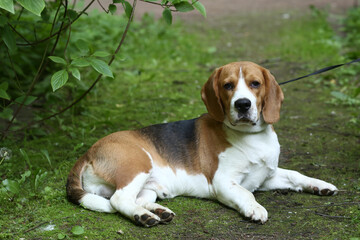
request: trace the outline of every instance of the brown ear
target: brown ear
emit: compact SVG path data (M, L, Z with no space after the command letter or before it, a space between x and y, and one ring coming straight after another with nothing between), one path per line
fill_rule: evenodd
M213 118L217 121L222 122L224 119L224 111L221 102L219 94L218 83L220 74L222 70L222 68L217 68L212 74L202 88L201 92L201 96L204 103L211 117Z
M280 119L280 110L282 102L284 98L283 92L273 76L267 69L263 69L263 73L265 80L266 91L264 100L262 114L263 112L263 117L266 123L271 124L275 123L276 122Z

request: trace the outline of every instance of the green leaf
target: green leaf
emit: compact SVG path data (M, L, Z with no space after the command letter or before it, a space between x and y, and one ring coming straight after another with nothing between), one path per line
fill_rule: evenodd
M356 97L360 94L360 87L359 87L355 89L353 96Z
M98 59L92 58L88 60L90 60L90 65L98 72L106 76L113 78L113 74L109 66L103 61Z
M10 96L7 94L5 90L1 89L0 90L0 98L8 100L10 100Z
M8 20L5 16L1 15L0 16L0 27L2 27L6 25L8 21Z
M2 110L4 111L0 112L0 118L10 120L12 118L13 114L13 110L9 107L6 108Z
M75 20L78 16L78 14L75 10L69 9L67 10L67 14L71 21Z
M5 92L8 88L8 82L4 82L0 84L0 89L4 90Z
M49 9L45 8L43 12L42 10L41 17L43 21L44 22L49 23L50 18L50 14L51 14Z
M331 95L338 99L343 100L345 100L349 98L346 94L340 92L334 91L330 93L332 94Z
M75 235L80 235L84 233L85 232L83 227L81 226L74 226L71 230L71 232Z
M24 183L26 179L27 178L31 175L31 171L29 170L27 170L27 171L22 174L21 175L21 179L17 182L21 183Z
M210 47L207 49L207 51L209 54L214 54L217 50L218 49L214 46Z
M60 57L54 56L49 56L49 57L53 62L65 65L67 65L67 64L66 60Z
M193 7L196 9L206 18L206 10L204 6L201 2L197 1L195 1L193 0Z
M172 14L169 8L166 7L166 9L165 7L162 13L162 15L166 23L170 25L172 24Z
M186 2L182 2L174 4L175 9L180 12L188 12L193 10L194 8L189 2L185 1Z
M34 96L30 96L30 94L26 99L24 103L24 105L28 105L30 104L38 98ZM25 95L21 96L15 99L15 102L19 104L22 104L25 98Z
M4 9L9 12L13 14L15 13L14 8L13 0L0 0L0 8Z
M78 58L74 59L71 63L71 66L80 67L85 67L90 65L90 63L87 59L83 58Z
M32 166L30 162L30 160L25 150L24 150L20 148L19 150L21 154L27 163L29 168L33 167Z
M45 7L45 1L43 0L17 0L18 3L26 9L31 12L38 16L41 16L41 13Z
M60 232L57 236L58 239L60 240L65 238L67 236L65 234L61 233Z
M103 51L97 51L93 53L92 56L101 57L106 57L112 55L110 53Z
M53 76L51 78L51 85L54 92L58 89L64 86L68 80L68 74L66 70L61 70L53 74Z
M52 166L52 165L50 157L48 151L45 149L43 149L40 151L47 160L50 166L51 168Z
M35 178L34 185L34 190L37 191L39 186L41 182L43 182L46 177L48 173L46 172L42 173L42 172L41 168Z
M110 4L109 7L109 11L111 14L115 14L117 9L116 5L112 4Z
M75 152L80 148L84 146L84 143L80 143L76 145L75 145L73 149L73 152Z
M10 28L10 27L6 25L3 29L2 32L2 38L4 42L8 48L11 53L14 53L17 49L14 33Z
M5 186L6 190L7 190L14 194L18 194L20 191L20 185L17 181L6 179L1 183Z
M124 0L123 5L124 9L127 17L130 19L132 11L132 6L129 2L125 1Z
M88 42L82 39L78 39L75 44L76 47L84 54L85 54L89 52L89 49Z
M81 79L80 71L76 68L71 68L69 69L71 73L74 77L80 81Z

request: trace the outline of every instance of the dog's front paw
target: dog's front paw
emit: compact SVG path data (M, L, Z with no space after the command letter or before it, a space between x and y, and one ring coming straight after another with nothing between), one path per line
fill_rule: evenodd
M319 180L311 184L310 189L311 189L310 191L317 195L323 196L327 196L336 195L338 192L338 190L334 185L321 180Z
M260 222L263 224L267 221L268 217L268 213L266 209L262 206L256 202L249 204L245 209L244 213L245 217L249 218L253 221Z

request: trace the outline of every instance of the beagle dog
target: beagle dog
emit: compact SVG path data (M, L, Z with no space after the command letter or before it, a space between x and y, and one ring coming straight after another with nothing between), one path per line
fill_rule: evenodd
M194 119L154 125L137 130L116 132L99 140L76 162L68 177L67 184L67 196L70 201L91 210L110 213L119 212L142 226L150 227L162 223L169 223L175 215L171 210L156 203L156 199L172 198L181 195L203 198L215 199L239 212L248 219L264 223L268 220L268 214L265 208L256 201L252 192L279 189L288 189L296 191L303 191L320 195L334 195L338 190L334 185L317 179L305 176L295 171L287 170L278 167L278 160L280 152L280 146L272 124L280 119L280 110L283 99L283 93L272 74L266 69L252 62L234 62L216 69L201 90L202 99L206 106L208 113Z

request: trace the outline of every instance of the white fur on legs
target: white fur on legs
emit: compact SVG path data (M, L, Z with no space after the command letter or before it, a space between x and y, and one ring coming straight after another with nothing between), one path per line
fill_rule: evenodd
M225 177L227 176L222 176L220 181L218 178L214 185L217 200L228 206L237 210L245 216L249 218L254 221L259 221L262 223L266 222L268 218L268 214L265 208L258 203L255 199L254 195L249 191L232 180Z
M155 191L147 189L143 189L138 195L136 200L136 204L137 204L156 214L156 215L160 217L162 223L166 223L170 222L175 215L175 213L169 209L159 204L155 203L157 197L157 193Z
M79 201L82 206L88 209L100 212L113 213L117 211L111 205L109 200L101 196L96 195L91 193L86 193Z
M312 193L320 195L332 195L337 194L338 190L334 185L318 179L305 176L296 171L288 170L280 168L277 168L276 172L270 179L266 180L263 184L258 190L262 191L278 189L288 189L296 191L303 191Z
M141 190L144 184L149 176L149 174L143 173L139 173L128 185L121 189L116 190L112 197L110 198L110 202L113 208L129 218L134 220L138 223L148 227L148 226L152 226L157 224L160 220L160 218L135 202L137 196Z

